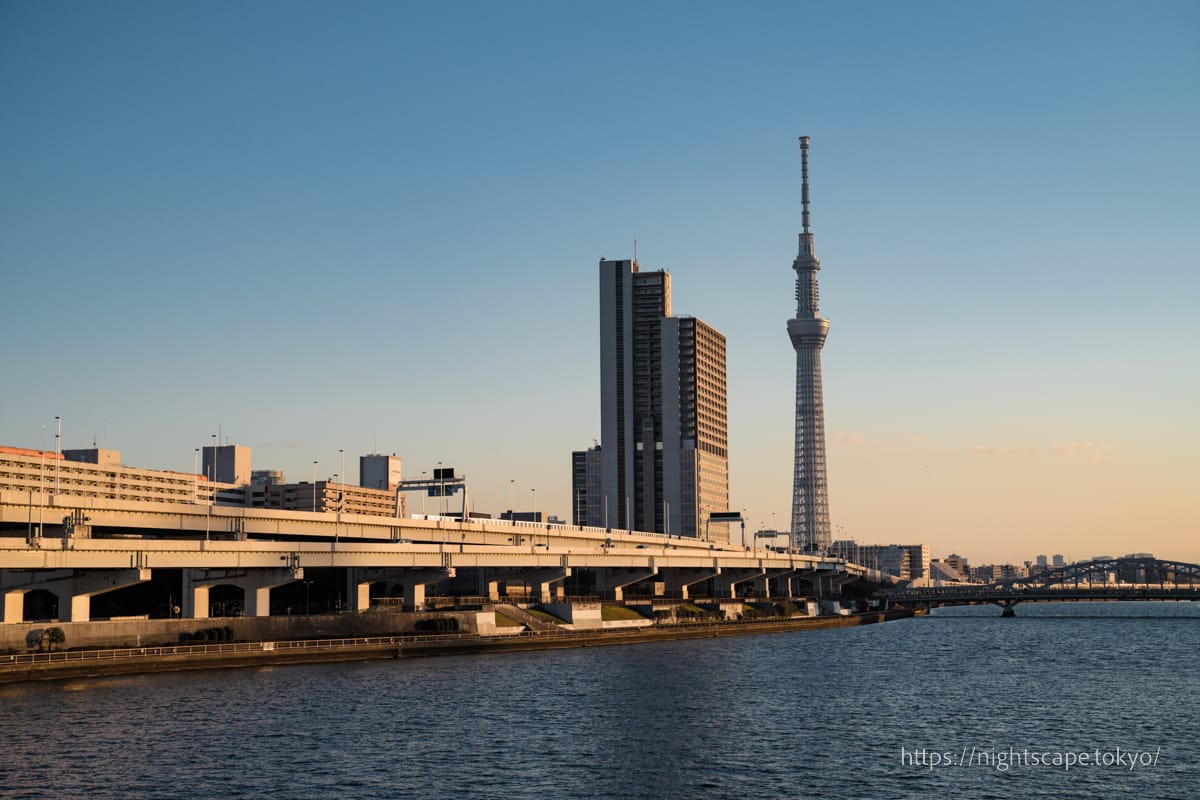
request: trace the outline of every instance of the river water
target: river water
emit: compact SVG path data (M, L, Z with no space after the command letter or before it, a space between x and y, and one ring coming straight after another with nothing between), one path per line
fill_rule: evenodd
M925 618L855 628L570 650L170 674L0 687L0 796L11 798L773 798L1200 798L1200 606L1181 602L1018 605L1016 619L1001 619L995 607L943 609Z

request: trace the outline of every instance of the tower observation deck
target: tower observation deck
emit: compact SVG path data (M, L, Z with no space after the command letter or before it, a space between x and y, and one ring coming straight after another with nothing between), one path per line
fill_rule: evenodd
M799 252L792 265L796 273L796 315L786 324L796 355L796 407L794 483L790 545L805 552L823 553L832 544L828 509L821 359L821 353L829 328L829 321L819 316L817 274L821 264L815 256L809 222L808 151L809 136L800 137L802 160L802 232L799 238Z

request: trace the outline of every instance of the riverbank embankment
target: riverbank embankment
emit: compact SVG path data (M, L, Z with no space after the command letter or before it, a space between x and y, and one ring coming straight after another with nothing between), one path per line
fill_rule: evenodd
M482 635L475 633L414 634L274 641L207 643L0 655L0 683L94 677L136 673L378 659L622 645L684 639L795 632L871 624L914 616L910 609L821 617L665 624L639 628L574 631L529 631L500 635Z

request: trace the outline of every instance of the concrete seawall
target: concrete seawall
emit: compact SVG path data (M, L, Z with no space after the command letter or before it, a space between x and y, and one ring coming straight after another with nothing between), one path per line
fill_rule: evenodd
M871 624L914 616L913 611L901 610L843 616L754 621L678 624L619 630L568 631L484 637L474 633L427 635L368 636L340 639L248 642L196 645L174 645L0 656L0 683L167 671L324 662L621 645L683 639L794 632Z
M457 618L460 632L476 632L476 611L375 612L357 614L256 617L215 617L203 619L123 619L82 622L15 623L0 625L0 653L24 652L35 646L45 628L57 627L64 631L67 646L73 648L126 648L179 644L182 634L193 635L197 632L214 628L232 628L234 640L251 642L381 635L413 631L422 620L450 617Z

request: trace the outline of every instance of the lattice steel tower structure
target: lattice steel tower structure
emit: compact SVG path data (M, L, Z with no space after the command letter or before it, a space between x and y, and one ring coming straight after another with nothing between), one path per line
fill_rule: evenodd
M802 232L799 237L799 251L795 260L797 309L795 318L788 321L787 329L796 353L796 418L793 504L790 534L791 545L805 552L824 553L832 543L828 509L821 359L821 351L829 329L829 320L819 317L817 273L821 264L815 256L809 222L808 150L809 136L800 137L802 160Z

